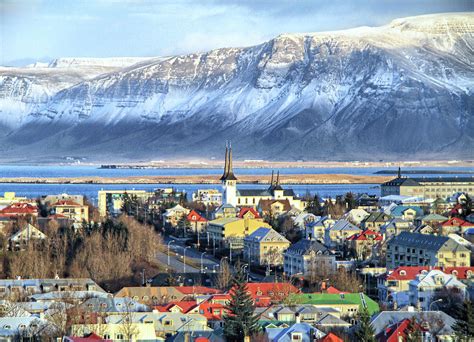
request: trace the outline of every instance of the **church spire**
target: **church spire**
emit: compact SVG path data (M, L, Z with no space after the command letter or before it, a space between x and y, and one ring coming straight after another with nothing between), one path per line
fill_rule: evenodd
M226 142L225 158L224 171L223 175L221 176L220 180L225 180L226 176L228 173L228 142Z
M399 165L398 172L398 178L401 178L401 168Z
M274 181L274 170L272 170L271 178L270 187L268 188L273 189Z
M232 148L230 142L226 142L226 153L225 160L224 173L222 177L219 179L222 181L233 180L237 180L237 179L233 173L232 160Z

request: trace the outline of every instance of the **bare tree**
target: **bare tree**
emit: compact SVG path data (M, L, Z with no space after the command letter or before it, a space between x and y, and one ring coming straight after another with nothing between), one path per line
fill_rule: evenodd
M220 264L218 277L217 275L217 287L222 290L227 290L230 286L232 279L232 275L231 268L229 264L225 258L222 258Z

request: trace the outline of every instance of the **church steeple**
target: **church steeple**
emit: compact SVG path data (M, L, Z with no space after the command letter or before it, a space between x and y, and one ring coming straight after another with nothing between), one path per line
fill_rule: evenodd
M271 179L270 185L269 189L272 190L274 185L274 170L272 170Z
M401 178L401 168L399 165L398 172L398 178Z
M222 181L235 180L238 180L237 179L233 173L232 158L232 148L230 142L226 142L226 146L225 163L223 176L219 179Z

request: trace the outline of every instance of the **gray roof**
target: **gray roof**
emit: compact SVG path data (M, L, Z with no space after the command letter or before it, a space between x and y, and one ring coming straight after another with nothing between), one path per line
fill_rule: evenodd
M310 240L304 239L302 239L297 242L289 247L285 253L288 253L300 255L305 255L313 251L317 253L323 253L327 254L329 251L327 247L321 243L317 241Z
M372 319L371 324L375 331L375 335L381 333L386 327L390 325L401 321L405 319L410 319L415 316L417 320L427 320L428 322L433 321L441 321L446 325L441 329L441 334L453 334L454 332L452 328L455 323L455 319L445 313L441 311L425 311L421 312L413 311L382 311L376 316Z
M315 323L316 325L321 326L351 326L351 324L331 314L326 314L319 320Z
M459 244L452 239L448 237L444 236L438 236L416 233L402 232L388 241L389 246L390 245L394 244L407 247L426 249L434 251L445 250L453 250L464 251L468 252L469 250L465 247Z

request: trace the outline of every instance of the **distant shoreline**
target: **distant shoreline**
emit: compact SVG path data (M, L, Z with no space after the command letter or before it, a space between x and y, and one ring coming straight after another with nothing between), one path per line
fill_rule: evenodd
M42 178L30 177L0 178L0 183L35 184L171 184L204 184L217 185L221 183L218 176L214 175L199 175L181 176L138 176L116 177L62 177ZM391 176L373 176L342 174L292 174L290 175L280 175L280 183L286 185L303 185L332 184L380 184L394 178ZM270 175L242 175L238 177L238 184L270 184Z

